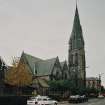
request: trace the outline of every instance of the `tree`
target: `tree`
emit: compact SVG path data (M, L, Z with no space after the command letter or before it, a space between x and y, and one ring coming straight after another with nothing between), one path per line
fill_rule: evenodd
M19 61L17 62L16 58L14 61L13 59L12 68L11 66L7 72L6 71L5 81L6 83L13 86L22 87L30 85L32 82L32 75L28 68L23 61Z
M65 89L70 90L74 90L75 88L74 83L72 81L68 80L60 80L56 81L57 80L53 81L49 81L50 88L58 89L61 90Z

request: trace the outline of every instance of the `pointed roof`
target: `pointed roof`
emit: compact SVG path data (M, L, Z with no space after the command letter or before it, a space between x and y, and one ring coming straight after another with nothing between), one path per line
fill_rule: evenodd
M67 64L66 59L65 61L60 62L62 69L66 63L67 66Z
M75 48L73 49L78 48L84 47L84 41L83 37L82 28L80 22L78 10L77 5L76 6L75 14L74 21L71 35L69 42L70 45L72 42L72 48Z
M32 83L31 87L38 89L40 86L46 88L44 87L48 88L49 86L47 81L43 78L38 77L36 78L32 81Z
M36 75L39 76L50 75L55 63L56 63L57 59L60 59L57 57L45 60L43 60L39 58L33 56L25 53L23 52L21 56L21 59L24 59L26 63L29 67L33 75L35 74L35 69L37 71Z
M30 61L34 63L38 61L42 61L43 60L39 58L26 53L23 53L26 58Z
M56 58L52 58L47 60L41 61L37 63L37 75L39 76L46 75L50 75L54 66L55 63L57 59L57 56Z
M23 52L21 56L21 60L23 58L27 63L30 68L32 73L34 74L35 70L34 72L35 64L36 62L43 61L43 60L37 57L35 57L29 54Z
M62 69L66 68L65 67L65 65L67 69L68 67L66 60L62 62L60 62Z
M65 61L61 62L60 62L62 69L63 69L65 62Z
M74 20L73 29L77 28L78 25L80 28L80 22L78 10L77 5L76 6L75 15Z

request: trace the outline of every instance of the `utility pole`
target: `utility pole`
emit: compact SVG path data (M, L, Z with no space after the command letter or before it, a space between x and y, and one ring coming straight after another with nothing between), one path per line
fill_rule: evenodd
M105 73L101 73L100 75L99 73L99 83L98 81L99 85L99 89L98 87L99 91L99 95L101 92L101 76Z

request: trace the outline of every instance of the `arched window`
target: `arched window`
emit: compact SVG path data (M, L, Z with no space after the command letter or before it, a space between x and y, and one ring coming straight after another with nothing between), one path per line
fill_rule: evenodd
M57 70L56 75L56 80L59 80L59 72Z
M73 65L73 55L71 53L71 65Z
M75 56L75 64L78 65L78 53L76 53Z
M67 73L64 74L64 79L67 79Z

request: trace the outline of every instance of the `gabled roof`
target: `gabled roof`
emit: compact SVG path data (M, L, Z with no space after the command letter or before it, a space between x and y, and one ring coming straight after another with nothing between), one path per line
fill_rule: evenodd
M44 61L42 59L35 57L31 55L27 54L23 52L21 58L25 59L27 63L30 68L32 73L34 74L35 63L40 61Z
M43 87L48 88L49 86L47 81L43 79L38 79L40 86Z
M43 60L39 58L32 56L23 52L21 58L22 58L26 61L26 65L27 63L30 68L33 75L35 74L35 70L38 72L36 73L38 77L39 76L50 75L55 63L58 58L58 57L53 58L45 60Z
M55 63L57 59L57 56L56 58L46 59L48 60L41 61L37 63L37 74L38 76L45 75L50 75Z
M67 63L66 61L62 61L64 62L60 62L62 69L63 69L65 65L66 65L68 68Z
M32 85L32 87L37 89L38 88L41 86L41 87L48 88L49 87L48 83L45 79L38 77L37 78L33 80L31 87Z
M62 69L63 69L65 62L65 61L61 62L60 62Z
M23 53L26 58L30 61L33 62L41 61L43 60L37 57L35 57L29 54L25 53Z

